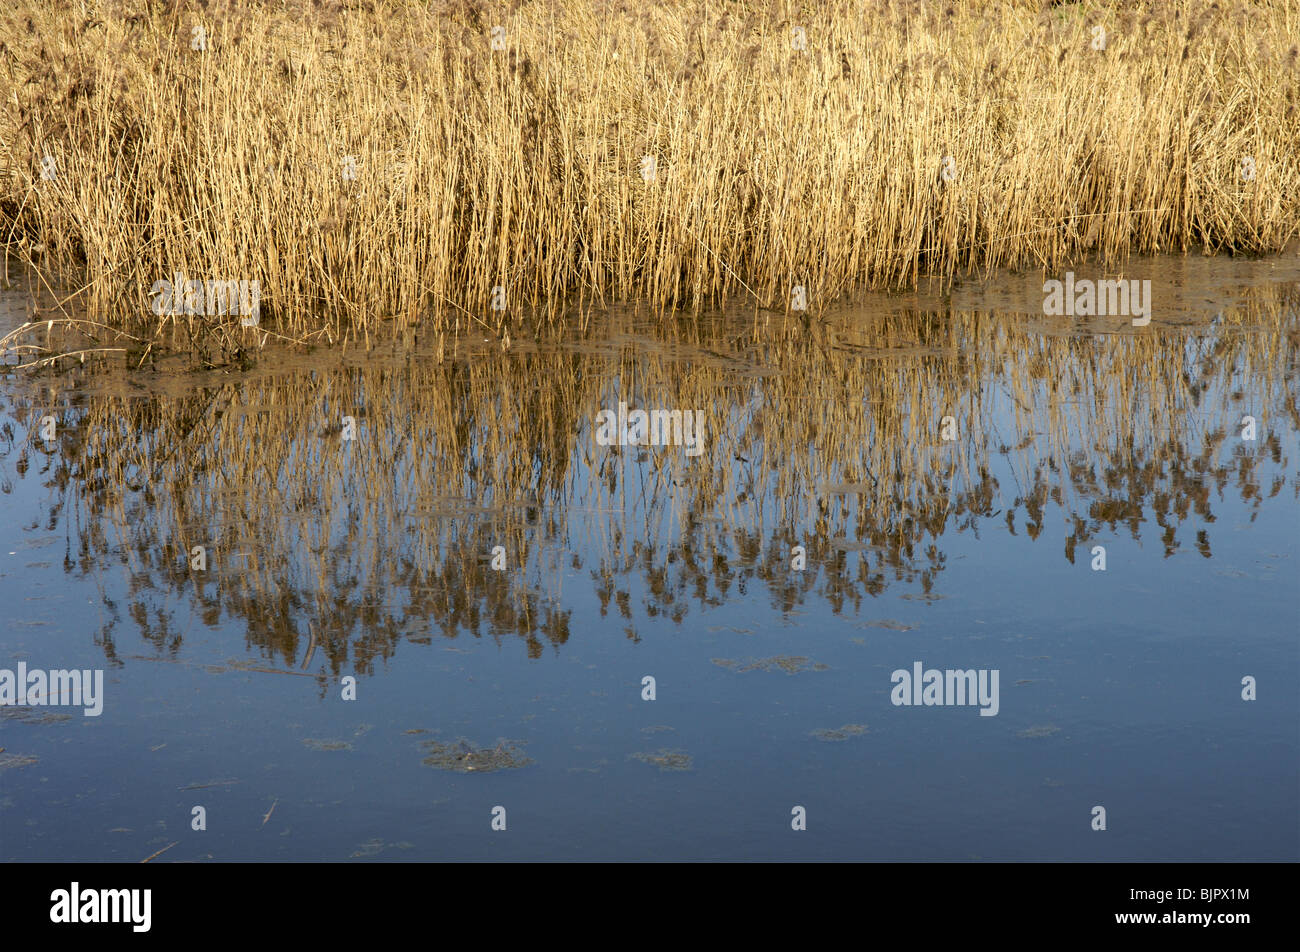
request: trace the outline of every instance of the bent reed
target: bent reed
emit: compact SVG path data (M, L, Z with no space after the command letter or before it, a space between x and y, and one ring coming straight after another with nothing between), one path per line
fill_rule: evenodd
M264 329L313 340L420 325L441 333L486 325L505 339L511 319L526 313L553 322L586 305L643 298L659 308L709 306L731 297L785 311L800 285L813 312L858 288L904 286L1004 266L1056 270L1082 259L1170 252L1275 253L1300 232L1300 1L1095 3L747 2L661 3L308 0L9 0L0 14L0 249L37 267L49 285L77 289L76 307L104 324L261 336L231 315L153 314L148 290L162 277L261 282Z

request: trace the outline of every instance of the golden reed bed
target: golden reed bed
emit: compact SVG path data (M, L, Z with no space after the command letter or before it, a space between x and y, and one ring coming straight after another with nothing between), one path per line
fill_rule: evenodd
M556 319L576 305L643 298L658 306L698 306L729 297L783 310L798 304L797 285L813 312L855 288L890 286L1006 265L1054 272L1090 256L1108 265L1131 253L1280 251L1300 230L1300 1L1162 0L1148 3L914 2L513 2L146 2L142 0L8 0L0 14L0 244L43 269L49 284L81 291L74 303L108 325L240 329L231 314L154 315L149 292L161 278L259 282L262 328L321 340L422 323L438 332L485 323L500 335L523 312Z

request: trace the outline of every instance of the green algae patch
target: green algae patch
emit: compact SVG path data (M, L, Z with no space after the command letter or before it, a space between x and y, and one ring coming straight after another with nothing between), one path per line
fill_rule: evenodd
M414 844L404 841L393 843L386 843L380 839L372 839L359 845L355 851L350 854L350 858L366 858L376 856L388 849L408 850L414 848Z
M13 706L7 705L0 708L0 718L35 725L43 725L71 721L74 715L66 713L40 710L27 706Z
M1018 732L1017 736L1025 738L1040 738L1047 737L1059 732L1060 728L1054 725L1036 725Z
M722 658L713 658L711 663L740 672L748 672L757 670L770 671L782 670L789 674L794 674L804 670L824 671L829 669L828 665L812 662L808 657L800 656L778 655L761 659L748 659L743 663L737 660Z
M463 773L484 773L497 770L519 768L534 762L524 754L522 742L500 740L495 747L482 748L462 738L452 744L436 740L425 741L420 745L428 755L421 761L426 765L440 769Z
M692 769L693 760L691 756L683 751L674 749L661 749L654 752L640 752L629 755L629 757L657 767L662 771L687 771Z
M820 741L829 742L845 741L852 737L868 733L867 725L851 724L846 724L837 729L820 729L812 731L810 735Z

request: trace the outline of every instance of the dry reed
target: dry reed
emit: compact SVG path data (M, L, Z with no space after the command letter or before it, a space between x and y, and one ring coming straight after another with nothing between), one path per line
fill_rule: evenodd
M0 244L81 293L76 303L113 326L177 326L200 338L218 325L248 348L266 339L229 316L152 316L149 289L169 276L260 281L265 328L312 341L421 325L438 334L488 327L504 343L520 315L558 320L574 305L646 298L656 306L698 306L738 295L764 306L788 310L797 284L815 311L856 288L901 285L1001 266L1058 269L1087 255L1108 263L1132 253L1278 251L1300 231L1300 5L1294 0L1050 4L889 2L628 4L594 2L257 2L154 0L10 0L0 16ZM504 288L505 311L492 310L494 287ZM1106 29L1105 49L1094 49L1095 26ZM654 178L643 177L643 157L655 157Z

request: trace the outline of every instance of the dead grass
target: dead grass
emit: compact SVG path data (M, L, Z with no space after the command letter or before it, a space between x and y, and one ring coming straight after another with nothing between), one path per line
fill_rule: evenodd
M198 337L220 328L253 348L267 339L228 316L153 316L149 290L170 275L261 282L264 328L323 342L421 324L439 333L489 326L503 341L523 314L557 320L573 305L645 298L657 306L696 306L737 294L778 310L791 307L793 286L801 284L814 311L857 287L893 285L1006 265L1055 270L1088 254L1106 263L1131 253L1276 251L1300 231L1300 5L1294 0L1069 4L884 2L644 4L573 2L190 2L10 0L0 15L0 243L79 295L76 304L114 327L182 325ZM1106 49L1092 49L1094 25L1106 28ZM492 310L493 287L505 288L505 311ZM652 182L641 175L645 155L657 162ZM491 28L500 25L505 48L492 50ZM199 27L207 49L191 48Z

